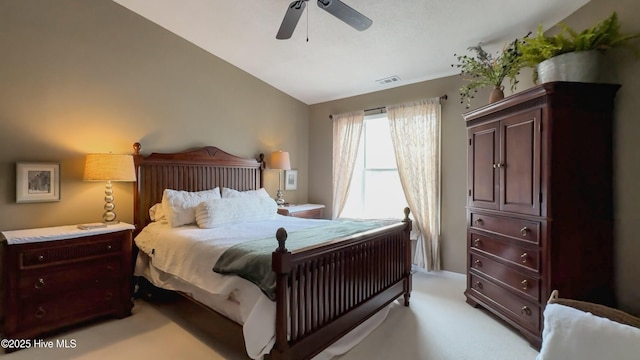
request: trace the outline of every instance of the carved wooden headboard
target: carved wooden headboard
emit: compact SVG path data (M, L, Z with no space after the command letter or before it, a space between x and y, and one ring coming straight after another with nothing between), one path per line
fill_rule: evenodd
M263 185L264 154L260 154L260 160L238 157L225 152L215 147L209 146L177 153L155 153L145 156L140 153L142 146L138 143L134 143L134 160L137 179L134 191L134 223L136 227L136 233L150 222L148 210L153 205L161 202L164 189L169 189L189 191L199 191L211 189L218 187L225 187L242 191L260 189Z

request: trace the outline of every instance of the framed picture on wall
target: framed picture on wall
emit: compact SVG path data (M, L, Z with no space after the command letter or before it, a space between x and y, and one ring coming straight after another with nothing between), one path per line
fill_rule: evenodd
M51 202L60 201L60 163L18 162L16 165L16 203L41 202Z
M297 188L297 170L285 170L285 190L296 190Z

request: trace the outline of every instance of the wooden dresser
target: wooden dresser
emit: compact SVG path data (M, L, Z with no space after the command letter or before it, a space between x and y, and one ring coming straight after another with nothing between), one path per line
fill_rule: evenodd
M103 316L110 315L120 318L130 315L133 304L131 298L132 250L132 225L121 223L100 229L80 230L73 226L67 226L3 232L1 237L2 275L2 312L3 318L2 337L9 339L29 339L46 334L66 326Z
M481 305L519 330L534 347L540 348L543 310L552 290L557 289L564 298L614 305L613 248L613 180L612 131L614 97L620 85L555 82L537 86L463 115L468 128L467 275L466 300L473 306Z

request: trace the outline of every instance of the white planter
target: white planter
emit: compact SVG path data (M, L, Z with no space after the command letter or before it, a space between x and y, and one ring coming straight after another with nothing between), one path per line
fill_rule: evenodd
M537 65L538 79L538 83L543 83L555 81L584 82L589 83L598 82L599 72L599 60L600 54L596 51L582 51L578 52L573 52L562 54L546 60Z

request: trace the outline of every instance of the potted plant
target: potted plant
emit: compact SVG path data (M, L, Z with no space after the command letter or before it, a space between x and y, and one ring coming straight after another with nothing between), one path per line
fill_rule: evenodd
M481 43L476 46L472 46L467 49L470 51L475 52L475 56L463 55L455 55L459 63L450 65L461 70L461 74L468 83L460 89L461 103L467 102L466 108L469 108L471 100L480 89L486 86L492 86L493 90L490 96L489 102L491 103L504 98L504 87L502 84L505 79L509 78L512 92L516 87L518 81L516 77L521 67L518 48L519 40L517 39L504 47L495 57L484 50Z
M532 37L527 36L518 44L520 66L533 68L534 82L563 81L570 81L593 82L597 81L598 71L598 59L600 54L605 52L609 49L619 47L627 47L633 49L631 41L640 38L640 33L624 34L620 32L620 24L615 11L609 17L582 31L578 32L564 24L559 24L561 29L558 34L551 36L544 35L541 24L538 28L536 35Z

